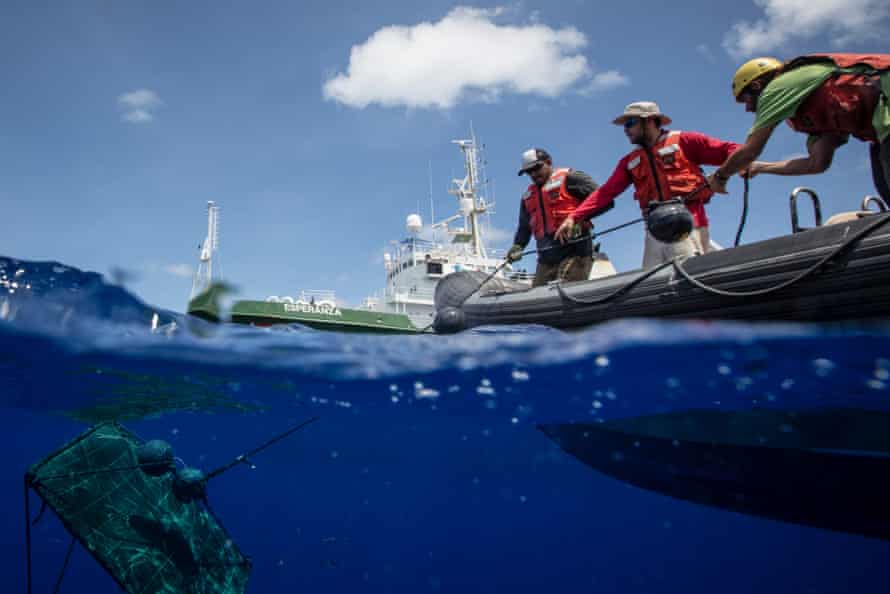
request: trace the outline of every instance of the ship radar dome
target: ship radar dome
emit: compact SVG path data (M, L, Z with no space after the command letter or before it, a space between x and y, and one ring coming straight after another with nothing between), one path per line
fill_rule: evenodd
M406 221L406 228L408 232L412 235L417 235L421 230L423 225L421 216L417 214L412 214L407 216Z

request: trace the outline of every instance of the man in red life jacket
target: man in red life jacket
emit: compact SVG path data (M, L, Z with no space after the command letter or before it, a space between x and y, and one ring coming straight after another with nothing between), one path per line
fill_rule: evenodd
M514 262L519 260L532 235L536 238L538 257L533 286L540 286L557 279L567 281L587 280L593 264L589 223L579 227L573 235L573 241L563 246L554 239L554 234L567 215L599 186L585 173L567 168L553 168L550 154L539 148L532 148L523 153L519 175L527 174L532 181L522 198L519 210L519 222L514 238L514 243L507 255L507 261Z
M744 103L747 111L756 113L755 120L744 145L709 177L710 187L716 192L725 193L725 183L730 176L747 168L751 177L760 173L784 175L800 175L820 173L828 169L836 149L846 143L851 136L870 143L873 182L884 201L890 201L890 78L890 54L818 54L799 57L784 63L774 58L757 58L744 63L734 75L732 89L737 102ZM808 134L808 157L776 162L756 161L776 126L785 119L793 130Z
M586 220L595 211L613 203L614 199L632 185L635 189L634 196L645 216L652 201L661 202L683 197L693 219L693 231L684 239L671 243L661 242L646 230L642 268L650 268L678 256L689 256L701 254L711 250L708 223L704 205L712 195L700 166L721 164L739 146L734 143L719 140L697 132L668 131L662 127L671 124L671 119L662 112L655 102L630 103L613 123L622 126L630 143L639 147L620 160L610 178L567 217L555 234L558 240L565 241L576 222Z

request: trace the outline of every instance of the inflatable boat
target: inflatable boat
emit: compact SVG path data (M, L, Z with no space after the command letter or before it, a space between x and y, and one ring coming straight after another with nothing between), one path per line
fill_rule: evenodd
M638 270L592 280L567 283L558 281L536 288L521 287L503 279L489 279L482 273L461 271L440 280L435 292L436 317L434 327L438 333L451 333L481 325L540 324L567 330L620 318L641 317L746 320L834 321L890 319L890 213L881 199L867 196L860 210L833 216L823 226L817 197L810 189L796 188L791 197L792 234L684 259L678 258L647 270ZM816 210L816 226L805 230L798 226L795 197L802 192L810 193ZM877 204L879 210L867 210L871 204Z

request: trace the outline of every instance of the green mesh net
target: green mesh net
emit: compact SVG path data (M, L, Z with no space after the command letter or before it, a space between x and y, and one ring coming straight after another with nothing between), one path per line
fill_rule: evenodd
M231 594L245 592L251 565L203 501L182 502L172 492L173 472L152 476L138 467L137 450L143 442L117 423L105 423L92 428L30 468L26 476L27 483L58 516L68 530L94 557L126 592L144 594Z

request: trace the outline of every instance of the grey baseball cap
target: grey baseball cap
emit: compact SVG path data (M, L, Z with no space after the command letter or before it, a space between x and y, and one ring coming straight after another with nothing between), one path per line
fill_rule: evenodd
M520 176L541 163L548 162L552 162L551 157L547 151L539 148L530 148L522 153L521 164L518 174Z

